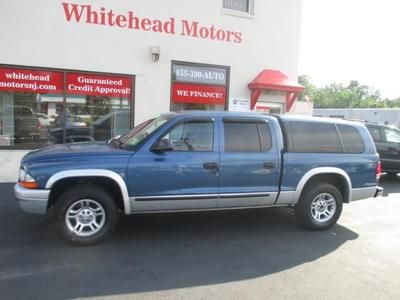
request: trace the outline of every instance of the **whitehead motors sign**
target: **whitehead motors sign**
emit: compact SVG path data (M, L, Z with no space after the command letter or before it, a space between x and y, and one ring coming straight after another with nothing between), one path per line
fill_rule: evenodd
M240 32L219 28L214 25L204 25L197 21L192 21L184 19L178 20L172 16L167 20L152 19L147 17L142 17L136 16L134 12L130 11L123 13L117 13L110 9L104 7L96 8L91 5L78 4L63 2L62 5L67 22L73 22L107 26L112 27L117 27L125 29L146 31L191 37L238 44L242 43L242 33Z

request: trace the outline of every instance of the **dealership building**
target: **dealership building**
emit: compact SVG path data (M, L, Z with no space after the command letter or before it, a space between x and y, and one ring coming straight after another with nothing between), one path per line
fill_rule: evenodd
M86 141L104 141L113 136L124 133L137 124L165 112L196 109L201 110L256 111L267 113L311 113L310 103L295 100L304 87L297 83L301 22L302 0L206 0L202 1L156 0L141 1L135 0L108 1L92 0L46 0L26 1L1 1L0 6L0 36L2 43L0 50L0 182L15 181L20 159L28 151L52 144Z

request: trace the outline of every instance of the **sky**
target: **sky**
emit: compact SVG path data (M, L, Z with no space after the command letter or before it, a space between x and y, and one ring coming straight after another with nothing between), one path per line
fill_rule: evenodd
M400 98L400 0L303 0L303 18L299 70L299 74L309 75L312 83L319 87L335 82L347 83L351 80L356 80L380 91L383 97L391 99Z

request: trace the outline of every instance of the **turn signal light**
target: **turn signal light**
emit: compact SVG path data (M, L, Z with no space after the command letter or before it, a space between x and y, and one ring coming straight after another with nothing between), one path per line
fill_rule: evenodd
M29 182L23 181L18 183L20 184L20 185L25 188L30 189L36 189L38 188L38 184L35 182Z
M28 189L37 189L38 187L38 185L34 178L29 174L26 172L24 168L20 168L19 172L18 181L21 186Z

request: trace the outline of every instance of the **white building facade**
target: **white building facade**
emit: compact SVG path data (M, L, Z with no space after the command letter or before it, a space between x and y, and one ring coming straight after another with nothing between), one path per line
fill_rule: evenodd
M297 84L302 2L298 0L207 0L201 1L165 0L129 0L111 1L89 0L0 1L0 36L2 43L0 50L0 181L14 181L20 158L27 151L51 144L79 141L105 140L115 135L123 133L145 120L166 112L187 109L228 110L255 110L274 113L296 112L296 97L303 88Z

